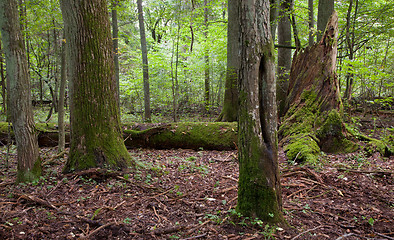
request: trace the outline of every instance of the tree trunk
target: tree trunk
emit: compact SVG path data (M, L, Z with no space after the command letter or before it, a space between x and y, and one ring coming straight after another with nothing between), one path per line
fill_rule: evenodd
M70 105L71 142L69 157L63 171L68 172L96 167L104 167L114 169L124 168L130 165L130 157L124 144L121 132L119 111L115 77L109 16L105 0L61 0L61 6L65 27L65 33L67 41L67 50L71 100Z
M141 48L142 52L143 71L144 93L144 110L145 114L144 115L145 121L150 122L151 120L150 100L149 79L149 69L148 65L147 48L145 33L144 19L143 15L142 0L137 0L138 14L140 33Z
M208 4L207 0L204 0L204 23L205 27L204 31L205 43L205 50L204 61L205 65L204 70L204 88L205 86L204 95L204 108L205 106L204 111L208 111L210 107L210 75L209 56L208 39L209 26L208 25Z
M358 4L358 0L356 0L355 13L353 19L353 27L352 31L350 28L351 22L351 13L353 5L353 0L349 0L349 6L347 14L346 23L346 42L347 48L349 55L349 59L351 63L354 58L354 54L355 34L355 21L357 17ZM354 77L353 71L350 72L346 74L346 87L344 97L347 101L350 101L351 99L353 85L353 81ZM352 68L352 65L350 65L350 68Z
M356 146L350 141L345 138L345 131L342 119L343 108L339 93L339 89L337 77L335 72L337 52L338 18L335 11L328 24L324 35L319 42L297 53L293 60L290 76L288 94L286 102L284 122L280 128L281 143L284 144L284 149L289 160L303 162L301 161L315 162L320 151L333 152L349 152L354 151Z
M119 97L120 95L120 82L119 69L119 51L118 42L119 36L118 31L119 33L118 25L117 12L117 8L119 4L119 0L114 0L113 2L111 14L112 14L112 33L113 45L114 63L115 73L116 85L117 83L116 90ZM118 104L119 112L120 110L120 100L119 98Z
M239 166L238 201L237 210L245 216L256 217L265 221L274 222L282 222L283 218L281 213L282 205L278 163L277 142L277 126L276 91L273 49L273 44L271 36L269 16L269 1L261 0L241 1L239 10L241 35L240 39L241 53L241 65L239 74L239 95L240 99L238 128Z
M278 74L277 89L278 116L282 117L284 113L284 110L287 93L288 83L290 70L291 68L292 50L288 48L278 48L278 67L277 74ZM291 40L291 27L290 16L291 0L281 0L280 5L280 11L278 27L278 44L282 46L291 46L292 41Z
M9 109L11 112L11 117L17 148L17 157L18 167L17 182L31 181L38 178L41 174L41 163L38 146L37 137L35 133L35 126L33 116L31 96L29 75L27 63L26 52L23 41L17 7L18 5L15 0L2 0L0 3L0 26L5 55L8 79L7 83L7 87L9 94Z
M275 41L276 35L276 31L278 24L278 20L279 10L278 12L279 6L279 0L270 0L270 17L271 35L274 43Z
M318 9L317 28L317 43L321 39L325 31L325 28L328 22L328 21L334 10L334 0L319 0L318 3Z
M308 0L308 15L309 33L308 42L309 46L312 46L314 43L314 24L315 26L314 19L314 5L313 0Z
M4 72L3 57L3 53L1 50L2 44L0 38L0 75L1 79L2 95L2 112L7 115L7 103L6 86L6 81Z
M67 79L66 70L66 60L65 41L62 41L61 54L61 73L59 91L59 95L58 116L58 127L59 135L58 140L59 138L58 148L58 152L63 152L65 148L65 126L64 118L65 112L64 105L65 99L66 77ZM63 38L65 38L64 34L63 33Z
M225 85L225 90L223 104L223 108L221 113L217 121L230 122L237 121L238 117L238 92L237 88L238 80L238 71L240 63L239 46L239 40L240 28L239 17L238 13L239 1L237 0L228 0L228 13L227 52L227 65Z

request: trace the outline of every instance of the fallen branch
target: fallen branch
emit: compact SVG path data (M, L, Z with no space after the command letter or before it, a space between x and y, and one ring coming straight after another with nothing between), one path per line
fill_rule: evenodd
M191 234L196 230L210 222L212 220L208 220L191 229L186 233L186 235L190 235Z
M200 235L199 235L191 237L180 239L183 240L189 240L201 238L205 237L207 234L202 234Z
M374 170L376 171L363 170L359 170L343 168L337 168L338 171L353 172L358 173L375 174L392 175L394 174L394 172L388 171Z
M318 226L314 228L307 230L303 232L302 232L291 239L292 240L293 240L301 236L306 233L310 232L323 227L327 227L325 225L321 225L319 226Z
M118 223L116 222L112 222L108 223L99 227L90 233L85 237L81 238L82 239L88 239L94 235L101 230L112 225L116 225Z

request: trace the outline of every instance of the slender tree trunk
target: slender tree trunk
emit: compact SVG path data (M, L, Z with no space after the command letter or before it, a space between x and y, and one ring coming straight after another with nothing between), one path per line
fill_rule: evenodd
M334 10L334 0L319 0L318 3L318 9L317 28L317 40L315 41L319 42L323 35L327 24L329 19L332 14Z
M117 93L119 97L118 106L120 112L120 89L119 62L119 51L118 42L119 36L118 31L119 33L118 25L117 12L117 8L119 4L119 0L113 0L112 11L111 10L112 18L112 28L113 48L114 58L115 76L117 87L116 88Z
M240 99L238 129L239 163L238 201L237 210L245 216L256 217L268 222L283 222L281 210L282 205L277 152L277 129L276 92L273 49L269 20L269 0L240 1L240 21L241 35L240 39L241 53L241 63L239 79L239 93Z
M208 43L208 34L209 30L208 19L208 4L207 0L204 0L204 23L205 27L204 31L205 43L205 51L204 60L205 64L204 71L204 84L205 88L204 95L204 107L205 111L208 111L210 106L210 74L209 53L209 48L207 47Z
M295 16L294 12L293 14L294 8L294 0L291 0L290 13L290 19L293 30L293 34L295 45L297 50L301 49L301 43L299 39L298 29L297 26Z
M71 134L70 153L63 171L68 172L96 167L102 167L114 169L121 169L130 165L130 157L124 144L121 132L118 104L118 97L114 70L113 51L109 17L106 0L61 0L61 6L65 27L65 34L67 41L67 52L71 99L70 106L70 116Z
M150 100L149 79L149 69L148 65L147 48L145 33L144 19L143 15L142 0L137 0L138 14L140 32L142 56L143 67L143 71L144 93L144 104L145 116L144 114L145 121L150 122L151 120Z
M270 0L270 19L271 33L273 41L274 43L275 41L276 35L276 31L278 24L279 9L279 1L281 0Z
M7 112L7 103L6 86L6 81L4 72L3 57L2 44L0 40L0 74L1 80L2 94L2 98L3 102L2 103L3 107L2 111L5 115Z
M278 74L277 89L278 116L282 117L284 113L284 110L287 93L288 83L291 66L292 50L288 48L278 48L278 65L277 74ZM280 10L278 28L278 44L284 46L291 46L292 41L291 38L292 37L291 32L290 12L292 0L281 0L280 5Z
M308 0L308 14L309 32L309 36L308 40L309 46L312 46L314 43L314 30L315 26L314 19L314 5L313 0Z
M38 146L37 137L35 133L35 126L33 116L29 75L25 47L23 41L18 13L17 4L16 0L0 0L0 26L5 55L8 79L7 83L9 95L9 108L11 112L11 119L16 141L17 149L18 172L17 177L17 182L31 181L38 178L41 174L41 163Z
M353 6L353 0L349 0L349 6L347 14L346 23L346 42L347 48L349 52L349 59L351 62L354 58L354 51L355 35L354 30L355 32L355 21L357 17L358 4L358 0L356 0L355 12L353 20L353 27L354 28L350 29L351 24L351 13ZM346 87L344 97L346 100L350 101L351 99L353 84L354 75L352 71L346 74ZM352 65L349 66L352 68Z
M227 52L227 65L225 85L225 90L223 104L223 109L217 121L230 122L237 121L238 117L238 91L237 87L238 81L238 72L240 64L239 43L240 28L239 15L239 0L228 0L228 13Z
M58 127L59 135L58 152L63 152L65 148L65 124L64 119L65 111L64 107L65 99L65 92L67 76L66 73L66 59L65 42L64 40L61 49L61 74L59 91L59 95L58 116ZM63 36L65 38L64 33Z

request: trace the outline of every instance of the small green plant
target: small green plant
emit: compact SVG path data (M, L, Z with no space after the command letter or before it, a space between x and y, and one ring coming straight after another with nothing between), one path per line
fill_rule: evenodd
M128 217L126 217L123 221L123 223L127 224L131 224L132 223L131 220L133 220Z
M372 217L368 219L368 223L373 227L375 220L376 219L373 219Z

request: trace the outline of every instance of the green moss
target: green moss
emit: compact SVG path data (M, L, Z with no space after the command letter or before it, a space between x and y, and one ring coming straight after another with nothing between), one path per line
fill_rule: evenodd
M170 130L165 131L159 134L152 136L149 140L152 145L159 147L169 145L173 143L177 143L178 147L186 147L194 149L199 149L200 147L210 149L232 149L236 140L237 142L236 135L237 130L236 123L214 122L207 123L189 122L185 122L181 123L175 123L170 126ZM139 133L143 135L143 132Z
M18 183L25 182L31 182L38 179L42 174L42 162L40 157L39 157L34 164L32 169L22 170L18 169L16 182Z
M289 138L289 143L283 148L289 161L304 162L315 164L318 159L318 155L320 154L320 148L316 140L313 135L300 133Z
M275 149L267 149L265 144L261 142L261 139L255 134L254 130L256 123L254 119L249 115L245 109L240 109L240 115L238 144L241 146L239 150L239 169L238 196L237 211L241 213L245 216L262 219L262 220L275 223L283 221L282 215L280 211L280 188L275 180L279 174L276 170L277 153Z

